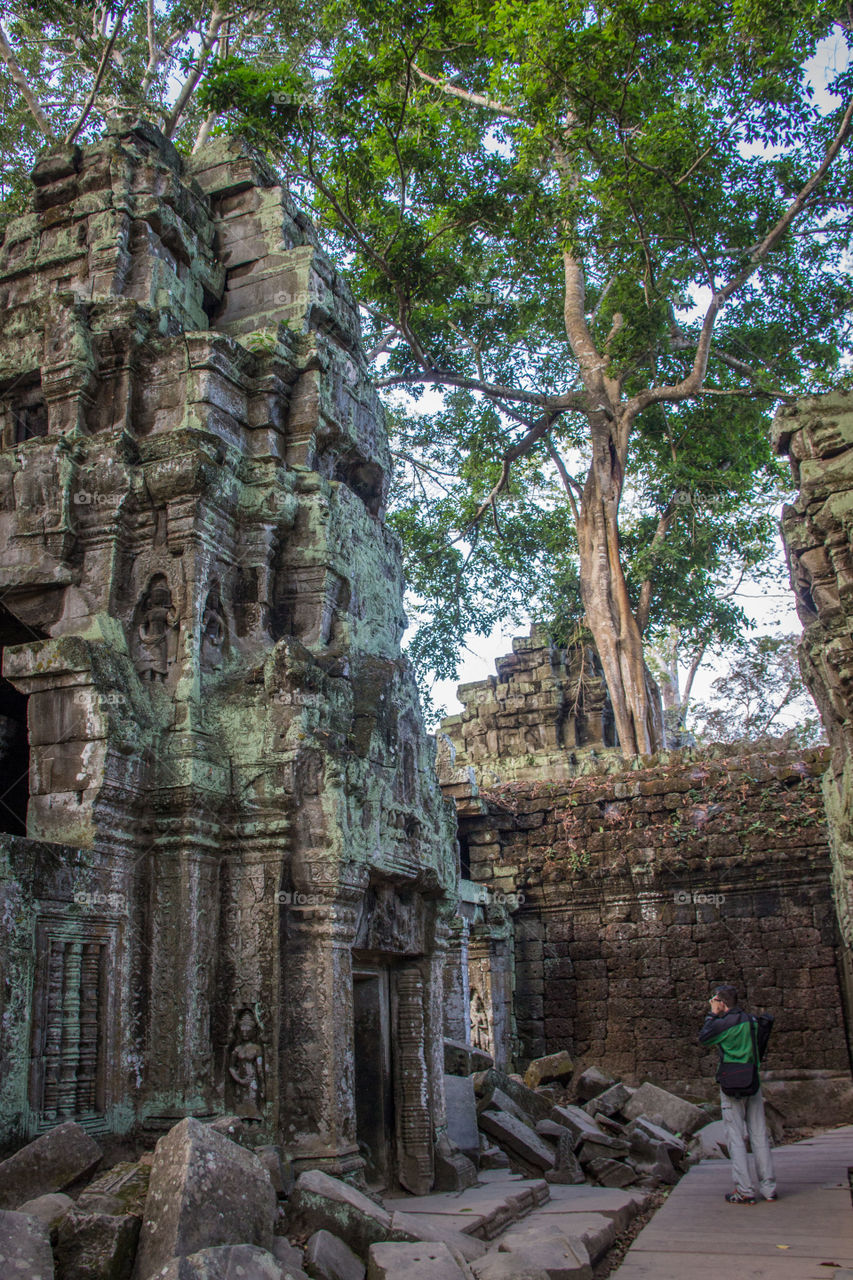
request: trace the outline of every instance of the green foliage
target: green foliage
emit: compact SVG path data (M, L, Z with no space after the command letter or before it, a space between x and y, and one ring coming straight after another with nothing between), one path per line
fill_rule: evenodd
M444 675L452 671L454 642L524 604L566 637L581 627L574 523L544 438L514 463L510 481L474 533L470 522L499 479L502 461L544 410L554 416L550 438L582 492L591 458L578 350L566 339L564 249L582 261L589 331L623 399L688 375L708 298L738 276L823 155L841 113L819 114L801 69L836 18L832 7L800 0L732 2L624 0L593 8L573 0L448 0L427 6L406 0L338 0L325 11L330 56L311 74L291 66L221 62L206 83L204 102L271 149L329 238L348 254L380 383L420 398L430 385L454 390L442 407L404 416L397 411L398 507L393 520L406 548L409 579L428 620L413 649ZM633 423L621 518L621 556L634 609L649 582L649 637L674 626L702 643L729 643L743 631L744 616L724 590L743 573L754 574L767 559L782 479L768 448L768 418L779 398L838 383L849 336L851 277L841 256L849 228L849 167L846 155L806 204L798 222L719 315L702 395L647 407ZM851 88L846 72L832 86L841 101Z

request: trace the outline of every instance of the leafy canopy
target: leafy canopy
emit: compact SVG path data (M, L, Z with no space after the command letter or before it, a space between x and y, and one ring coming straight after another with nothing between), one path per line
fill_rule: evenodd
M573 498L580 499L590 466L590 396L579 344L567 330L567 255L581 266L581 313L619 405L642 396L626 456L620 549L632 603L648 633L674 625L732 638L744 621L735 604L718 600L721 584L762 563L774 534L769 514L781 482L767 444L768 415L779 398L836 384L848 340L851 278L842 256L849 229L849 166L846 152L806 199L791 229L755 265L763 243L826 154L851 87L848 71L835 78L838 109L822 115L801 69L836 18L832 6L791 0L578 3L573 0L450 0L435 4L341 0L324 11L332 44L321 66L223 59L206 82L203 101L271 151L328 236L347 252L381 386L404 388L416 401L430 385L453 390L441 408L397 412L400 505L394 520L407 545L410 573L434 620L421 646L443 671L451 669L453 636L487 623L521 595L566 621L577 585L572 514L553 467L562 461ZM689 397L676 393L693 368L709 303L731 290L716 319L705 374ZM500 482L509 456L515 469L500 490L501 510L472 533L471 519Z

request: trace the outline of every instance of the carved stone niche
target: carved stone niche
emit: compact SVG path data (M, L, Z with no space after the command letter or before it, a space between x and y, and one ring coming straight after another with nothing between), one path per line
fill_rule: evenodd
M199 648L201 669L208 672L215 671L221 667L227 656L229 645L229 629L225 616L218 582L214 579L207 594L202 615Z
M348 608L350 591L345 579L323 566L296 569L290 568L281 570L276 576L274 599L270 612L271 630L275 640L292 635L308 646L314 644L329 644L335 637L335 622L337 617Z
M61 905L53 910L46 903L36 922L36 969L33 994L29 1097L31 1132L38 1133L70 1118L95 1120L105 1117L114 1102L113 1070L117 1047L115 990L112 977L118 970L121 941L119 921L93 917L82 920L70 919ZM103 895L108 905L110 895Z
M35 371L13 380L0 388L0 447L12 447L22 444L31 439L43 437L48 434L48 411L42 388L40 373Z
M380 466L355 455L337 460L332 478L342 483L359 497L371 515L378 516L383 504L385 484L384 472Z

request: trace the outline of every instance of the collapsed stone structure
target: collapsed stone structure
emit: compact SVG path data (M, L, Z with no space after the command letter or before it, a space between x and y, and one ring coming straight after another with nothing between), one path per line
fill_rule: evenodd
M166 1130L183 1117L236 1112L288 1150L295 1166L372 1174L424 1193L449 1152L443 1135L442 964L455 898L455 844L400 640L404 626L398 551L382 520L390 458L380 409L366 374L353 298L270 170L235 147L216 143L186 160L146 124L118 124L100 144L51 152L37 164L31 210L7 224L0 254L0 601L1 916L6 930L0 954L0 1141L11 1144L73 1117L91 1131Z
M735 981L751 1006L771 1009L778 1018L770 1065L778 1095L799 1106L797 1081L821 1073L823 1094L847 1108L853 1102L839 982L838 951L821 783L829 758L825 747L798 751L752 748L673 752L627 762L615 752L576 752L560 777L549 758L539 772L525 756L493 762L506 772L497 778L465 764L474 734L469 721L448 719L440 772L446 794L457 802L472 1025L500 1066L567 1049L579 1062L594 1063L633 1084L645 1079L703 1095L714 1072L714 1058L695 1043L706 989L715 981ZM532 639L512 646L542 669L553 659Z
M790 459L794 483L800 490L795 504L784 507L781 527L798 614L804 629L799 655L803 676L816 703L832 748L831 765L824 778L824 794L831 850L833 886L842 945L842 970L848 1025L853 1026L853 748L853 687L851 683L853 586L853 391L840 389L824 395L808 397L779 411L774 424L774 442L778 453Z
M533 626L528 637L514 638L511 653L495 660L496 676L458 686L457 694L464 711L444 719L441 732L453 739L458 767L475 767L482 779L492 772L504 779L549 776L560 779L572 775L576 749L612 748L616 743L614 718L600 662L594 648L586 644L565 650L552 644L544 628Z

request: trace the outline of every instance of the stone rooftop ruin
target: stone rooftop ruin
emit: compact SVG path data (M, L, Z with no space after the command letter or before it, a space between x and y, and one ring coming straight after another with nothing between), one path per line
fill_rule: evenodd
M616 746L614 719L600 661L590 644L563 649L553 644L544 628L533 624L528 637L518 637L512 640L512 652L495 659L496 674L479 681L460 685L456 691L464 711L443 719L440 732L452 742L457 768L474 767L482 780L490 773L504 780L543 777L565 778L574 772L577 750L591 753Z
M31 209L8 224L0 251L0 746L2 765L0 892L6 929L0 952L0 1142L11 1145L72 1117L94 1132L164 1131L183 1117L239 1113L289 1152L295 1166L372 1176L424 1193L453 1156L443 1135L442 965L456 885L455 840L400 642L405 622L398 548L382 521L390 459L380 408L366 373L353 297L272 173L241 149L217 143L184 160L151 127L118 125L99 144L47 153L35 169Z

